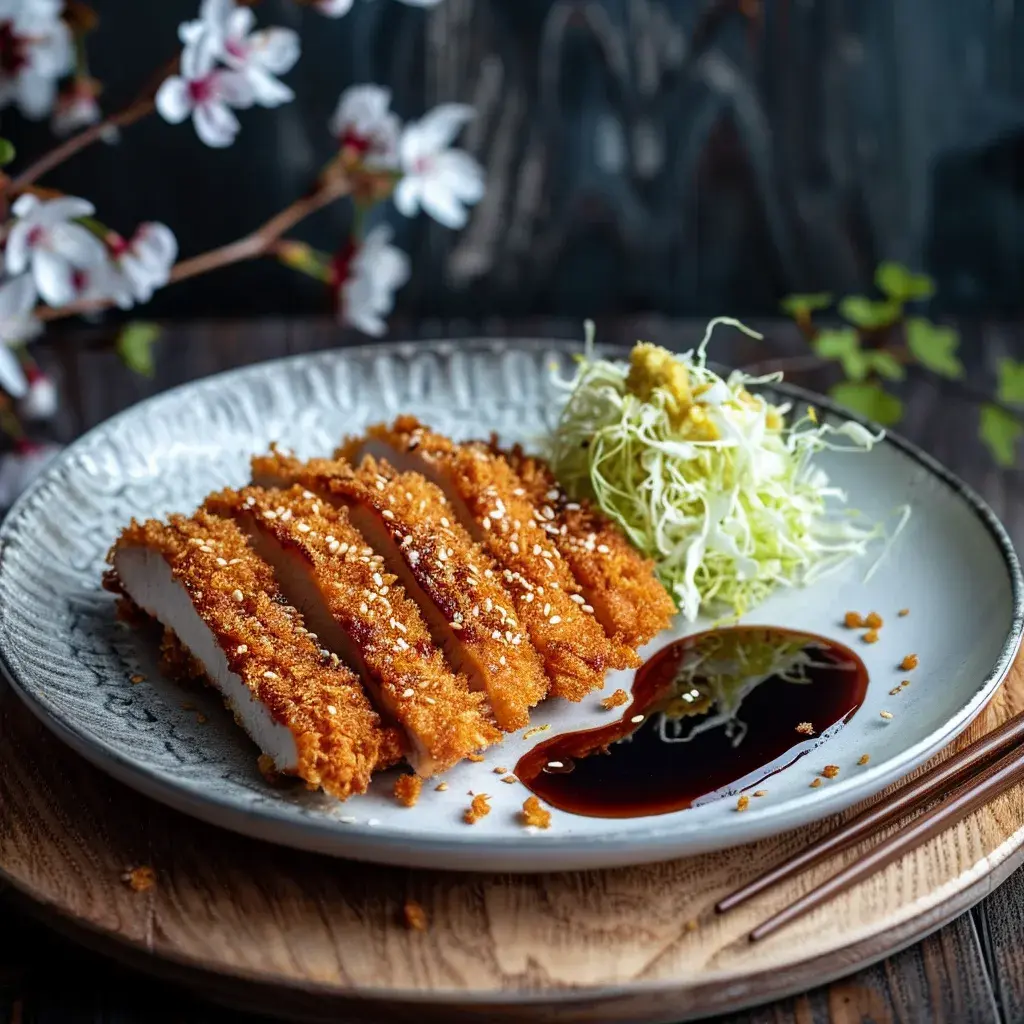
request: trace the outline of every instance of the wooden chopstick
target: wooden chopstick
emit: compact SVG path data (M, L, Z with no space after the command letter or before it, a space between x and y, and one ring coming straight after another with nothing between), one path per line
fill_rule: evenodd
M908 852L984 805L992 799L1024 780L1024 750L1014 749L983 771L976 779L966 783L912 822L907 828L889 837L845 869L838 872L825 882L761 924L750 933L750 941L761 940L898 859Z
M761 924L750 935L751 941L761 940L894 861L1024 779L1024 714L1020 714L905 786L888 802L871 807L785 862L773 868L716 903L716 910L723 913L825 858L846 849L868 835L873 834L939 795L945 798L898 833L882 841L866 855Z

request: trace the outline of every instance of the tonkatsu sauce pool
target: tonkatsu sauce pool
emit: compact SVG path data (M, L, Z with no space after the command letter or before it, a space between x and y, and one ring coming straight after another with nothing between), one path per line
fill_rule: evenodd
M799 758L846 724L865 699L868 677L863 663L849 648L829 639L802 632L763 626L738 626L709 631L679 640L658 651L636 674L631 701L620 718L608 726L560 735L538 745L520 759L514 773L530 790L553 807L585 816L619 818L664 814L751 789Z

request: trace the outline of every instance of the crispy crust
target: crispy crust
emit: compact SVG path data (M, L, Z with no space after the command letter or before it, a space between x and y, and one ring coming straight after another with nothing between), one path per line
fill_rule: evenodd
M400 417L390 429L385 424L370 428L368 435L399 452L415 454L433 476L445 480L469 510L473 523L467 524L502 567L503 578L514 598L519 617L544 660L553 695L576 701L602 685L607 669L630 667L640 663L633 650L609 638L591 613L583 611L581 590L563 557L540 525L554 518L554 510L536 506L507 461L480 444L456 444L426 428L412 417ZM357 451L358 442L348 442L340 453Z
M573 502L561 488L547 463L524 453L521 447L517 446L505 455L535 503L552 507L556 514L555 519L541 525L557 545L606 631L634 649L640 647L669 625L676 610L670 596L655 575L654 562L645 558L631 545L617 525L587 501Z
M431 639L418 608L392 576L384 571L382 558L369 548L344 512L297 485L288 491L250 487L240 492L224 491L207 498L207 506L218 513L252 520L283 547L298 554L314 574L329 611L354 644L377 683L386 712L423 747L432 762L430 773L445 769L471 753L500 739L500 731L487 719L483 695L470 691L464 677L453 675Z
M297 776L341 799L366 790L373 769L379 764L382 747L393 748L393 739L385 741L381 719L368 702L358 679L346 666L326 664L315 645L301 631L301 617L281 599L269 567L252 552L238 526L201 510L192 519L173 515L167 525L156 521L134 522L123 531L107 558L112 565L116 551L136 545L160 553L188 593L197 612L214 635L232 670L278 722L286 726L295 738L298 754ZM113 569L104 580L108 588L125 594Z
M462 648L487 670L487 694L500 726L509 731L528 725L528 711L547 694L548 683L542 661L515 614L513 598L500 581L500 572L490 555L474 542L458 521L442 491L418 473L396 473L391 467L367 457L356 471L345 461L315 459L305 463L276 454L252 460L254 477L288 479L341 502L356 503L375 515L378 525L389 534L417 585L444 617Z

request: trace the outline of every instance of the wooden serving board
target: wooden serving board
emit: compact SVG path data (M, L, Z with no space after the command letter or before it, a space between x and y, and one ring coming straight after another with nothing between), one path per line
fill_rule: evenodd
M58 743L0 683L0 879L53 923L128 962L201 987L205 996L305 1020L472 1021L679 1021L775 999L846 974L919 939L980 900L1024 860L1024 793L1013 791L842 897L760 945L747 942L748 929L836 867L835 861L726 916L714 916L714 900L828 828L830 822L733 850L645 867L541 876L471 875L375 867L299 853L236 836L181 816L111 780ZM1005 684L958 744L969 742L1024 708L1024 662L1020 659ZM149 891L135 892L121 880L126 868L152 866L157 882ZM411 898L429 915L429 931L408 931L402 920L402 905Z

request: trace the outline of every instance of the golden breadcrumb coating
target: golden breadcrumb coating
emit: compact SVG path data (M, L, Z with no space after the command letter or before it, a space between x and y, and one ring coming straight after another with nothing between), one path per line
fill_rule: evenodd
M348 646L341 653L355 662L372 688L382 711L405 730L410 742L407 757L420 774L429 775L451 766L470 752L490 745L502 736L487 716L483 694L471 692L464 677L453 675L432 640L417 607L352 524L345 512L298 485L286 491L248 487L241 492L227 491L208 497L206 506L220 514L234 516L245 526L269 537L313 579L316 595ZM314 613L306 606L308 620Z
M393 571L401 573L405 588L419 603L435 640L447 650L452 664L466 671L472 686L485 689L497 722L507 732L527 725L529 709L546 695L548 684L542 661L518 619L512 597L503 585L494 560L468 536L441 490L418 473L396 473L389 465L366 458L356 471L345 461L313 459L306 463L276 454L253 459L253 475L260 479L284 479L315 491L333 501L352 506L350 516Z
M586 603L574 577L558 549L540 525L554 519L554 509L536 506L506 460L480 444L457 444L419 424L413 417L400 417L391 428L381 425L369 429L368 436L408 458L410 454L451 495L460 499L452 507L465 507L469 521L463 522L502 567L501 577L515 599L517 612L544 661L551 684L551 694L575 701L603 685L606 670L639 665L635 651L609 638L591 612L583 610ZM340 452L357 450L359 442L349 442Z
M409 899L405 901L403 908L403 916L406 927L410 930L421 931L427 931L429 927L429 920L425 910L417 901Z
M423 780L419 775L404 773L395 780L393 792L399 803L406 807L413 807L417 803L422 790Z
M540 506L554 508L555 520L545 521L541 527L555 542L580 585L584 596L608 634L636 650L669 625L676 610L670 596L656 576L654 562L643 557L629 542L618 526L590 503L572 501L560 487L549 466L541 460L525 455L518 445L506 456L534 502Z
M491 810L489 802L490 797L486 794L476 794L473 799L469 808L467 808L463 815L463 820L468 824L474 824L481 819L489 814Z
M342 799L366 790L372 772L379 763L384 731L379 715L373 710L357 677L346 666L330 663L309 638L296 611L283 602L269 567L253 553L238 525L200 510L192 519L173 515L167 525L156 521L133 522L122 533L107 558L112 565L117 551L138 546L159 553L188 593L194 607L224 653L229 666L276 721L287 727L295 739L298 755L296 774L309 784ZM105 581L108 588L124 593L113 569Z
M530 796L523 803L521 816L524 825L544 829L549 828L551 821L551 812L544 808L536 796Z

